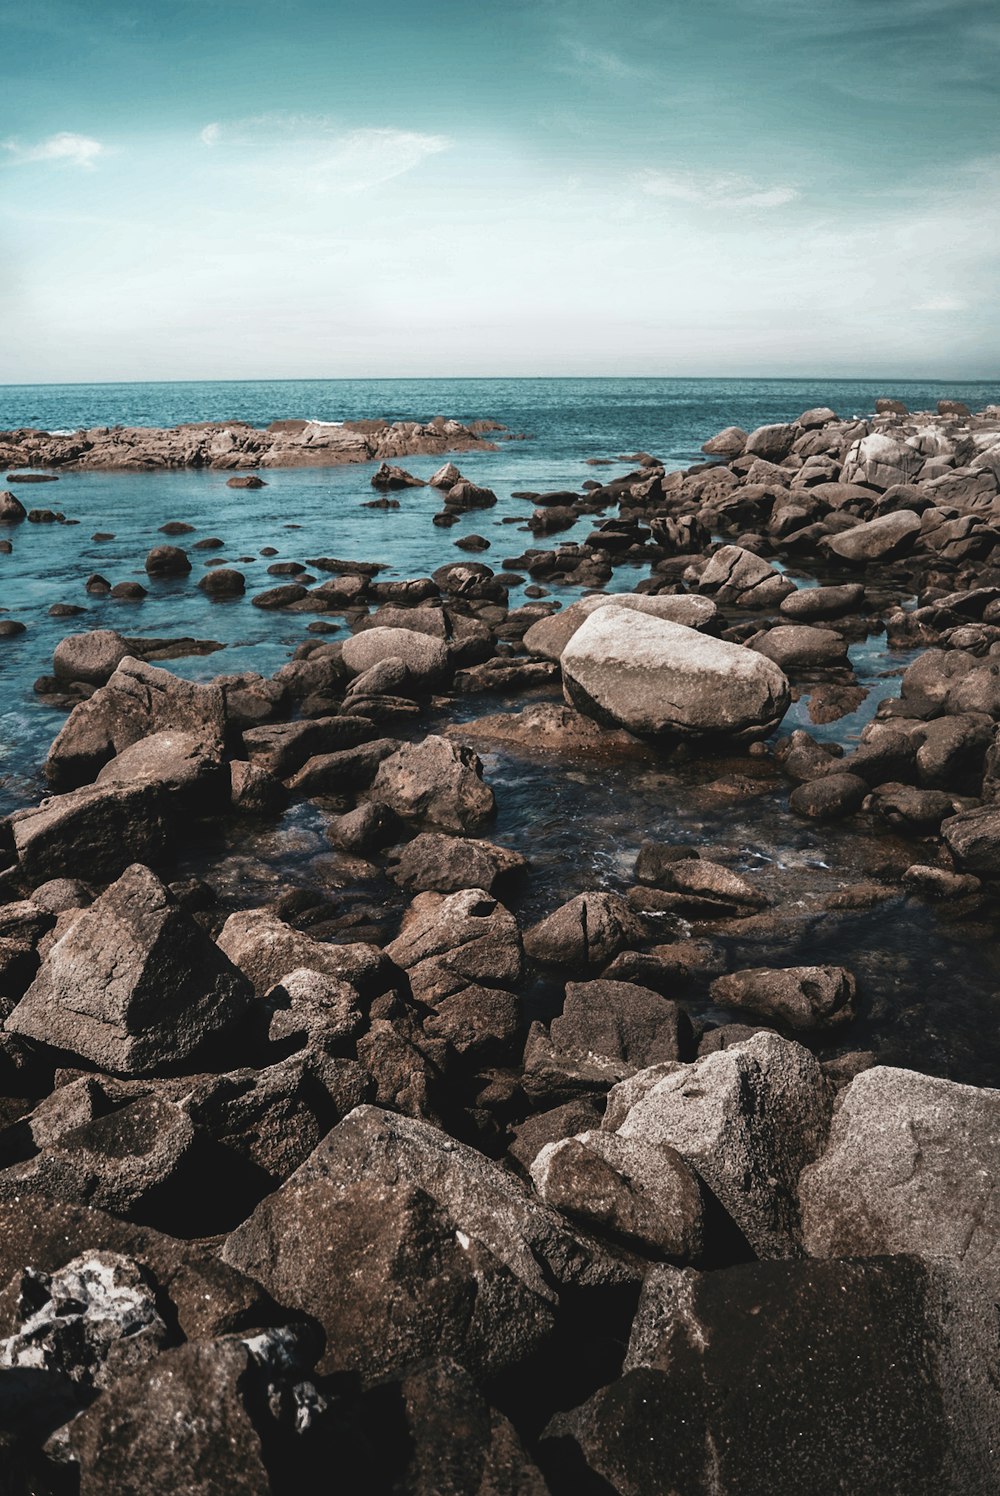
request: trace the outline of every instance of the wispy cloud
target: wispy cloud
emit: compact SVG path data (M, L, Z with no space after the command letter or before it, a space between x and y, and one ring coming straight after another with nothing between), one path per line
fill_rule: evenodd
M362 192L417 168L424 160L449 149L454 142L447 136L386 127L347 130L328 117L272 114L228 122L214 121L203 128L198 138L210 150L232 150L245 169L266 180L288 183L293 175L296 189L317 194L332 192Z
M6 152L9 164L51 163L91 170L99 158L107 154L106 147L93 138L71 132L59 132L33 145L26 145L15 139L7 139L0 147Z
M596 76L617 81L635 81L648 79L651 75L648 67L642 66L612 50L605 48L588 46L575 39L567 39L564 43L565 59L557 66L557 70L571 73L576 76L592 79Z
M944 313L965 311L968 307L968 303L963 299L955 296L946 295L938 297L934 297L914 305L913 311Z
M787 184L763 184L750 178L733 174L701 175L692 172L649 169L635 175L633 181L640 191L654 198L675 200L700 205L721 205L738 208L771 209L785 206L799 197L799 190Z

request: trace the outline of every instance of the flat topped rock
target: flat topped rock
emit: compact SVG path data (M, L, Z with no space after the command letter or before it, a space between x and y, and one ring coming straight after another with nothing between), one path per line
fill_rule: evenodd
M656 737L724 737L747 739L764 736L778 724L790 705L789 685L781 669L770 660L739 645L711 638L687 627L611 605L596 610L573 636L561 657L564 686L569 700L581 711L640 735Z

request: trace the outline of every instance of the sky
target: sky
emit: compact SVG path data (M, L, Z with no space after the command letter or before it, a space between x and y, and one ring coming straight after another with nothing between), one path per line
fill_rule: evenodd
M1000 372L1000 15L995 0L514 0L490 5L457 0L235 0L36 0L31 6L4 0L4 84L0 94L0 383L176 379L540 375L764 375L995 378Z

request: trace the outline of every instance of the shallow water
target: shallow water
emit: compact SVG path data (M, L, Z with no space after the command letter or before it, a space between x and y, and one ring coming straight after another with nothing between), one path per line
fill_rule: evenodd
M448 560L463 560L452 542L476 531L492 541L480 558L497 568L503 556L582 535L593 526L588 515L571 531L539 543L515 525L502 524L532 507L511 493L523 489L576 488L625 466L594 469L585 459L653 450L674 467L696 459L700 442L725 423L747 426L795 416L809 405L832 403L842 414L870 410L875 394L899 392L912 406L927 405L944 393L980 404L996 396L986 386L898 387L807 381L471 381L215 386L74 387L0 392L0 427L29 424L60 428L116 421L166 423L238 415L260 424L283 415L490 416L534 435L492 453L462 454L460 466L500 495L497 508L467 515L450 531L431 524L440 500L428 489L399 494L400 510L378 511L362 507L371 498L371 466L274 471L262 490L228 490L225 472L63 475L56 484L25 486L19 494L28 506L59 508L80 524L22 525L10 530L15 554L0 558L0 606L28 624L28 634L0 645L0 812L38 797L41 762L64 714L42 704L31 690L32 680L50 670L52 649L65 632L111 626L126 634L214 638L227 646L211 656L171 661L169 667L194 679L247 668L271 674L304 638L312 615L254 609L248 598L282 580L266 573L271 562L322 555L387 563L386 577L426 575ZM834 1047L872 1046L887 1060L979 1083L1000 1084L999 976L991 930L959 931L929 904L896 896L862 912L830 911L824 906L830 895L880 876L890 879L927 853L918 844L903 845L858 821L834 828L813 828L788 816L786 787L743 758L740 762L682 761L667 756L604 763L494 750L476 742L499 803L491 836L528 853L533 866L517 908L524 924L578 891L626 887L642 839L684 840L757 882L774 901L779 923L718 937L736 966L833 961L853 966L862 982L862 1015ZM276 824L244 827L189 852L178 871L211 874L226 904L265 903L289 883L322 888L343 923L393 936L405 901L385 879L330 848L324 834L327 810L297 804ZM829 724L809 720L808 687L789 712L781 731L804 725L814 735L850 747L874 714L880 700L899 691L899 676L916 652L890 651L878 634L852 646L849 655L860 685L869 692L857 710ZM141 569L146 550L163 539L157 528L169 519L196 526L196 533L176 542L187 547L195 568L189 579L150 582ZM247 575L247 598L213 603L195 585L205 559L224 559ZM113 582L139 577L150 589L140 604L87 596L85 578L96 570ZM459 719L519 708L525 699L460 698L450 716ZM78 603L87 610L77 619L49 619L46 609L55 601ZM629 566L615 570L613 590L632 590L645 571ZM206 554L190 551L190 541L216 534L226 541L225 549ZM422 477L440 460L412 458L403 464ZM682 994L708 1017L703 991ZM93 542L94 531L114 531L114 541ZM560 588L552 593L568 603L576 593ZM275 546L278 557L259 557L263 546ZM537 993L540 1011L556 997Z

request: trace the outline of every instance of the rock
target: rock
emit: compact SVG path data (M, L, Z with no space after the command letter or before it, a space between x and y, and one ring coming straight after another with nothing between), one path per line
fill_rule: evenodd
M265 910L246 910L231 914L218 937L218 947L248 978L257 994L261 995L280 982L286 974L299 968L306 968L351 985L361 997L369 999L387 990L392 985L393 967L378 948L363 943L337 944L318 940L300 932Z
M430 893L418 894L407 911L399 937L386 948L386 956L407 971L413 996L431 1005L473 983L503 987L516 986L522 975L522 943L517 924L510 912L481 889L468 889L446 896Z
M217 814L226 807L225 792L226 776L216 747L193 733L176 732L167 729L149 735L121 751L102 768L97 778L98 786L147 784L159 786L190 809L200 813Z
M0 491L0 524L9 524L18 523L26 519L27 513L25 508L11 491Z
M285 976L265 994L264 1002L272 1011L268 1037L274 1042L293 1039L316 1048L333 1049L356 1037L364 1025L357 992L350 984L307 968L298 968Z
M909 407L903 402L892 398L880 397L874 401L875 413L904 416L909 415Z
M145 568L147 574L153 577L170 577L186 575L191 572L191 564L185 552L178 547L167 545L159 545L150 550L146 557Z
M227 487L237 489L258 489L268 485L256 474L251 473L233 476L227 480Z
M942 399L937 402L937 410L939 415L956 417L962 419L970 418L971 412L969 406L962 402L950 399Z
M66 636L57 644L53 657L53 670L58 679L68 681L81 681L100 686L106 684L122 661L132 653L128 643L122 636L110 630L95 630L90 632Z
M8 639L22 636L26 631L26 625L18 620L2 619L0 622L0 638Z
M856 984L853 974L842 967L813 966L781 969L762 968L741 970L716 979L711 985L710 996L713 1003L721 1007L745 1009L761 1017L776 1020L794 1031L809 1031L828 1028L853 1020Z
M264 610L273 610L288 607L295 603L301 602L309 597L308 589L304 586L296 583L291 583L271 588L254 595L251 599L252 605Z
M779 423L759 427L749 434L745 444L745 454L761 457L770 462L780 463L788 454L799 432L793 423L784 424Z
M532 1179L541 1199L591 1228L604 1231L679 1262L697 1261L703 1251L704 1216L700 1185L679 1154L668 1146L647 1147L634 1139L627 1142L611 1132L591 1131L543 1146L531 1166Z
M710 592L722 603L730 603L740 607L774 607L795 590L794 583L761 557L738 545L725 545L714 552L697 579L699 590Z
M632 983L605 979L566 984L563 1012L552 1020L549 1033L558 1052L579 1056L594 1055L623 1061L622 1074L670 1060L679 1060L692 1043L691 1027L686 1014L677 1004L648 989Z
M258 815L270 815L280 813L288 799L283 784L261 765L235 759L228 766L230 779L229 798L232 809L239 814Z
M198 588L211 596L239 596L245 592L245 577L243 573L235 569L220 567L206 573L198 582Z
M415 477L400 467L382 462L370 480L372 488L385 491L397 490L408 487L425 486L424 480Z
M370 790L370 797L385 804L404 820L461 834L478 831L491 819L495 809L494 793L482 780L482 766L478 757L470 748L454 744L439 736L429 736L419 743L402 745L380 763Z
M133 865L84 912L49 952L36 979L5 1025L7 1030L76 1054L111 1072L141 1075L186 1060L214 1036L233 1028L250 1000L250 988L241 974L193 919L180 910L164 886L147 867Z
M894 512L877 516L863 524L839 533L827 539L826 548L842 559L855 564L887 560L909 550L921 528L920 516L912 510L902 509Z
M111 589L110 596L116 600L140 601L149 595L147 589L137 582L126 581L115 584Z
M983 1297L943 1268L929 1269L912 1256L861 1262L761 1262L701 1274L664 1265L654 1267L646 1279L622 1376L573 1412L557 1415L546 1431L541 1457L546 1468L576 1472L566 1489L582 1490L589 1479L626 1496L659 1492L712 1492L714 1496L796 1496L805 1491L832 1493L906 1492L910 1496L987 1496L994 1482L998 1418L992 1385L998 1360L996 1325L983 1317Z
M524 933L525 954L540 965L562 967L572 971L586 971L603 967L621 950L643 939L644 929L621 895L604 892L594 892L576 896Z
M590 1131L599 1126L601 1121L603 1104L595 1095L589 1095L531 1115L513 1128L514 1139L509 1148L510 1155L526 1170L530 1170L531 1165L543 1147L580 1133Z
M734 457L741 456L745 451L748 438L748 433L741 428L734 426L728 426L702 444L701 450L707 454L726 457Z
M454 1053L478 1068L486 1065L508 1063L515 1058L518 1038L522 1031L521 1003L514 993L491 986L484 986L473 983L445 997L435 1000L433 1014L422 1022L423 1031L430 1038L446 1041Z
M440 489L447 490L451 488L462 479L462 475L453 462L447 462L432 475L428 482L429 486Z
M923 462L921 454L914 448L883 432L873 432L855 442L848 451L841 473L841 481L845 483L859 483L884 491L897 484L906 484L917 476Z
M128 656L120 662L106 685L75 707L50 748L44 769L49 782L58 788L71 788L91 780L112 757L141 739L163 729L191 733L222 752L226 725L223 693L216 684L197 685Z
M993 878L1000 875L1000 804L989 803L944 819L940 826L941 834L960 872Z
M904 784L888 782L880 785L874 790L866 808L892 826L900 828L909 834L922 835L936 833L944 819L952 815L955 808L954 798L943 791L917 788Z
M815 820L834 820L850 815L860 808L868 790L866 781L853 773L838 772L800 784L789 796L789 806L796 814Z
M747 1042L721 1050L662 1076L632 1104L616 1129L620 1137L650 1146L667 1144L676 1149L722 1204L759 1257L800 1256L801 1244L796 1188L801 1168L815 1160L826 1142L832 1104L818 1062L802 1046L765 1032ZM641 1073L631 1085L641 1084Z
M372 628L344 640L342 659L348 670L357 677L389 659L399 659L405 667L409 682L420 691L430 690L448 675L450 664L449 651L442 642L423 633L401 628Z
M825 1151L803 1174L799 1187L805 1248L812 1256L877 1256L905 1249L930 1260L944 1259L987 1280L994 1295L1000 1282L1000 1201L996 1184L1000 1162L1000 1091L963 1085L903 1069L878 1066L860 1073L842 1095Z
M662 861L656 871L656 895L641 889L630 892L630 904L659 911L676 911L688 917L737 917L767 908L771 902L768 896L732 870L702 858L693 857L669 862Z
M829 407L816 407L810 409L799 416L794 424L805 431L818 429L837 420L836 413Z
M798 589L784 598L780 605L780 611L784 616L805 621L838 617L856 610L861 607L864 597L864 586L858 582L840 585Z
M789 684L779 668L756 653L663 620L609 606L596 610L573 636L560 659L567 698L580 710L636 734L657 737L729 737L751 739L764 736L779 723L790 703Z
M634 875L639 882L653 886L661 886L661 881L666 880L663 886L670 887L674 865L682 860L697 859L698 855L696 848L686 845L675 845L645 841L641 844L634 868Z
M559 660L566 645L586 619L599 608L609 605L633 610L699 630L711 623L719 611L710 599L687 594L654 596L624 593L607 596L586 597L555 614L541 618L527 629L523 637L524 648L529 652L555 661Z
M783 670L799 667L820 667L844 665L848 664L847 643L840 634L828 629L810 627L806 625L781 625L771 628L753 640L750 648L772 660Z
M479 888L491 895L526 869L529 861L519 853L481 840L425 832L420 834L395 850L388 872L396 884L410 893L428 891L451 893L470 888Z
M170 847L174 829L169 813L168 797L161 785L136 783L124 785L91 786L47 799L32 809L14 813L8 824L21 873L30 885L58 877L83 875L98 882L113 880L135 861L154 863L162 859Z
M983 888L979 879L969 874L960 874L929 865L913 864L903 874L903 883L909 888L926 897L937 900L963 899L978 895ZM38 899L37 890L32 898Z
M310 762L316 759L352 750L374 735L374 724L364 717L352 715L336 715L283 723L269 723L243 731L243 742L251 761L264 768L277 779L289 779Z

